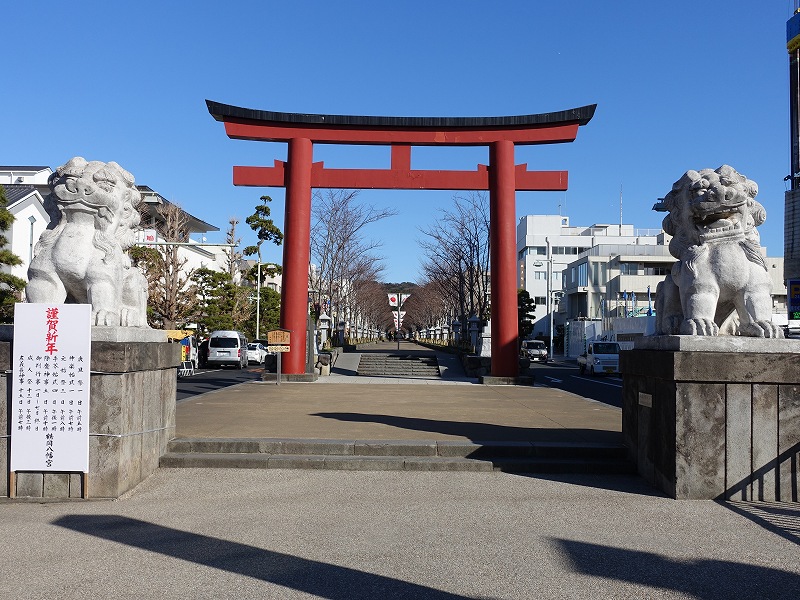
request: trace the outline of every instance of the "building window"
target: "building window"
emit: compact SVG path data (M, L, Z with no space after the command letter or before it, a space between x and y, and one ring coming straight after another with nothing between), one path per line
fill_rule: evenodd
M593 262L591 264L591 281L593 285L598 286L605 286L607 283L607 263Z
M544 246L536 246L538 247L533 247L531 248L532 252L533 253L537 255L544 256L546 255L546 247Z
M620 274L625 275L639 275L639 267L638 263L630 263L620 262Z
M546 303L546 297L544 296L534 296L534 301L536 305L545 305Z
M584 287L588 285L588 263L582 263L577 266L577 285Z
M534 280L546 280L547 276L547 272L545 271L535 271L534 274Z

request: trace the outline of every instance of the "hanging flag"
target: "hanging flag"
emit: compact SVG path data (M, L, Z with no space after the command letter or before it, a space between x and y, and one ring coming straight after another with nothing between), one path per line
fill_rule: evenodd
M651 287L648 285L647 289L648 303L648 308L647 315L651 317L653 313L652 310Z
M400 294L400 306L402 306L405 301L410 297L410 294Z
M390 293L386 295L388 295L389 301L390 306L398 306L398 298L397 294L392 294Z

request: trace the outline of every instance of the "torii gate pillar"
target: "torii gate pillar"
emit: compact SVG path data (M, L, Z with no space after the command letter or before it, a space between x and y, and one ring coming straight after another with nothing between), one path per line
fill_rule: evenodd
M313 148L311 140L304 138L292 138L288 144L288 171L285 213L283 261L282 295L280 323L282 327L292 332L292 346L301 346L301 340L305 340L308 309L308 277L310 258L311 186L311 171ZM300 348L298 352L293 349L282 357L282 370L288 374L299 374L305 372L305 361L306 353Z
M516 377L518 373L518 323L516 269L516 229L514 144L506 139L490 144L490 168L489 173L490 215L491 315L492 328L491 349L491 374L496 377Z
M284 355L284 373L303 374L305 368L308 297L308 275L310 250L311 188L373 189L489 190L490 194L490 249L492 344L492 376L515 378L518 374L518 329L516 267L516 191L562 191L567 189L567 171L528 171L527 166L514 164L515 144L544 144L570 142L576 138L579 126L587 124L594 114L595 105L551 113L502 117L381 117L282 113L241 108L206 100L208 108L214 118L225 123L226 132L230 138L288 143L288 162L277 161L270 167L234 166L234 185L287 188L281 315L281 326L292 331L291 351ZM383 145L391 147L391 167L387 169L330 169L312 161L314 143ZM473 171L415 170L411 168L411 147L416 146L489 146L490 166L480 165Z

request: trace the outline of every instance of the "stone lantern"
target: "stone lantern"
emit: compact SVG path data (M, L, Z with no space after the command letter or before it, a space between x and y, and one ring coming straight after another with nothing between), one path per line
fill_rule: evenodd
M457 343L461 341L461 322L455 318L451 324L452 329L453 333L454 339Z
M320 346L325 347L328 337L328 333L330 329L331 319L325 312L320 314L318 321L319 323L318 327L320 336Z
M480 333L480 329L481 319L476 315L474 315L468 319L468 325L470 340L471 345L476 348L478 347L478 341Z

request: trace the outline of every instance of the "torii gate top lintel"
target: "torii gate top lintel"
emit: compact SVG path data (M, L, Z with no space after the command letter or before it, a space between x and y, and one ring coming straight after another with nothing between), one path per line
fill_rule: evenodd
M272 167L234 166L234 185L286 188L285 234L281 312L281 327L303 332L308 318L307 300L310 247L311 188L381 189L490 190L490 252L492 343L492 375L500 377L518 376L515 192L523 190L559 191L567 189L568 175L567 171L527 171L527 165L515 165L514 145L547 144L575 141L580 126L588 124L594 114L596 105L543 114L499 117L381 117L285 113L247 109L206 100L209 113L224 124L228 138L288 143L287 161L276 161ZM321 162L313 163L313 147L316 143L391 146L391 165L389 169L328 169ZM489 165L479 165L476 171L419 170L411 168L411 147L426 146L489 146ZM301 374L305 368L305 341L300 341L287 355L286 373Z
M586 125L593 117L597 105L591 105L555 112L513 116L485 117L398 117L289 113L243 108L206 100L209 113L218 121L224 122L228 136L232 138L266 141L286 141L300 137L308 139L315 143L350 144L470 145L486 145L499 140L509 140L518 145L566 142L575 140L579 126Z

